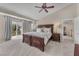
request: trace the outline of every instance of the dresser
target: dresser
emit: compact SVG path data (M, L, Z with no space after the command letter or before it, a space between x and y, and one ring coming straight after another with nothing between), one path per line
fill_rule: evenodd
M79 44L75 44L74 52L74 56L79 56Z
M56 41L60 42L60 34L58 33L53 33L53 37L52 35L53 39L51 40Z

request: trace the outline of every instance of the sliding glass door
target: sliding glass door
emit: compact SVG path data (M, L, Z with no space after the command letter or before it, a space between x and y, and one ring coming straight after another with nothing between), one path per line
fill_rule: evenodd
M12 36L14 36L21 35L23 31L22 30L22 22L16 22L12 21Z
M16 34L16 24L12 24L12 36L15 36Z

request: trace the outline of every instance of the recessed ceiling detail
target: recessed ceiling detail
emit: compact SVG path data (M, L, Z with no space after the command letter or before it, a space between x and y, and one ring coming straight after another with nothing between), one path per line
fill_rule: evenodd
M41 3L0 3L0 6L5 8L6 9L13 11L21 15L31 17L33 19L38 20L43 18L50 14L51 14L69 5L68 3L46 3L47 6L55 6L55 7L47 10L50 12L46 13L44 9L41 13L37 12L39 11L39 8L35 8L35 6L41 6L43 4Z

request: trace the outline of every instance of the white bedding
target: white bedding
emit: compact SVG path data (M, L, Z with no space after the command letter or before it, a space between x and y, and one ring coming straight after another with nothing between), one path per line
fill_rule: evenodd
M26 32L28 33L23 33L25 34L35 36L39 37L44 38L44 44L46 45L52 34L51 33L43 32Z
M48 55L38 49L33 47L31 47L28 45L24 43L22 43L22 41L18 39L14 40L12 40L5 42L1 44L0 45L0 56L45 56Z

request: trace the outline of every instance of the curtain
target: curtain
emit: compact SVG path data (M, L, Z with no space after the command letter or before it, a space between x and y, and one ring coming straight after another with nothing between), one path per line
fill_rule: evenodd
M33 22L24 20L23 23L23 33L30 32L31 30L31 23Z
M12 22L11 17L7 16L4 16L5 22L5 40L7 41L11 39L11 31L12 27L11 29L12 25Z

